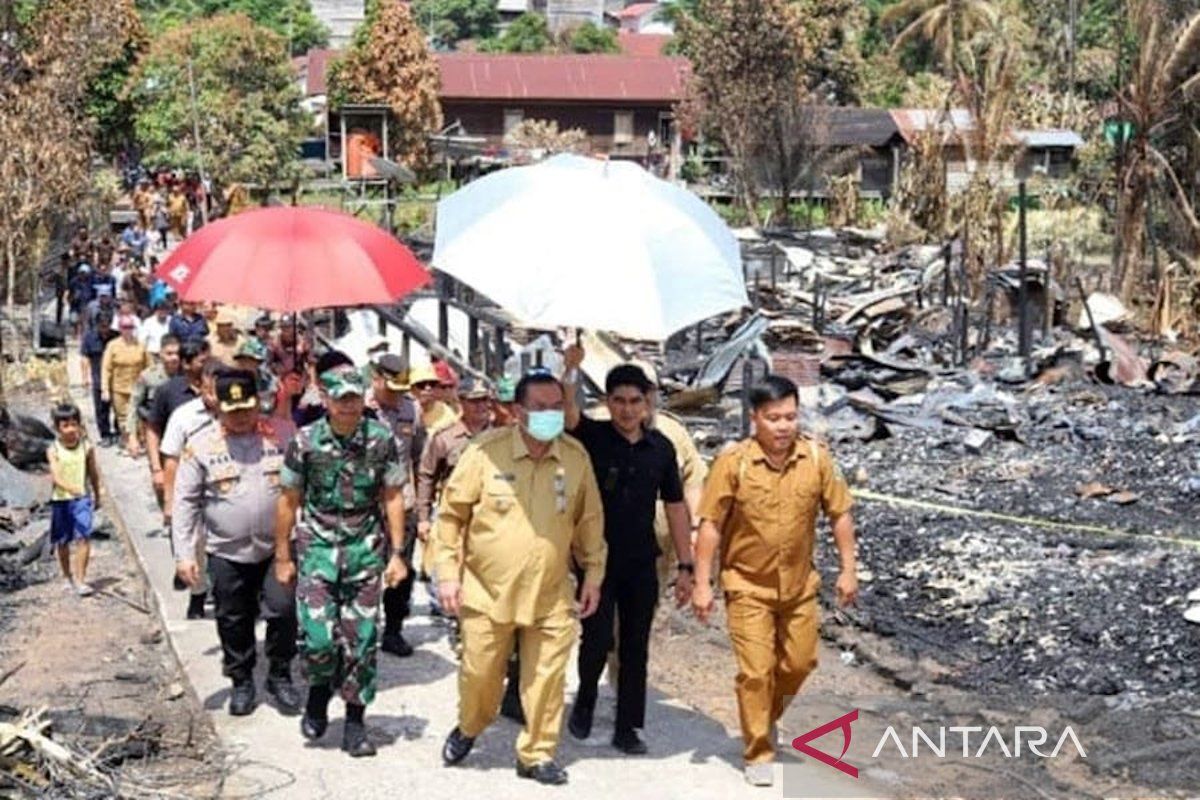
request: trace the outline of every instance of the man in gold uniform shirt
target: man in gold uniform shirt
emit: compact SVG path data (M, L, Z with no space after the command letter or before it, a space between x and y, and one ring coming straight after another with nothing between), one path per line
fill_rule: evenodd
M770 786L774 781L775 725L817 663L820 625L818 596L821 580L813 564L816 517L822 510L830 520L842 568L835 587L839 605L853 604L858 592L854 527L849 490L827 447L798 433L798 389L789 379L770 375L750 391L754 437L734 444L714 462L700 507L701 524L696 544L696 579L692 605L700 619L706 620L713 606L711 568L717 549L729 631L738 667L736 689L744 747L745 777L754 786Z
M517 739L517 775L548 785L566 784L567 772L554 761L562 725L565 673L576 632L573 605L572 559L584 571L578 616L591 616L599 601L607 555L599 490L585 449L573 439L564 436L563 385L547 370L535 370L522 379L516 390L519 424L482 434L465 451L443 491L434 531L434 557L441 608L460 617L463 650L459 679L459 723L444 742L443 759L448 766L461 762L498 712L507 664L516 637L520 654L520 693L527 723Z

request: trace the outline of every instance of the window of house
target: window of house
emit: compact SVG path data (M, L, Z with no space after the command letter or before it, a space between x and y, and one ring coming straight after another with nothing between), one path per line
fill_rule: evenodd
M632 111L619 111L614 113L614 127L613 140L615 144L625 144L632 143L634 136L634 123Z
M524 117L524 113L522 109L504 109L503 124L503 132L506 136L515 128L523 122Z

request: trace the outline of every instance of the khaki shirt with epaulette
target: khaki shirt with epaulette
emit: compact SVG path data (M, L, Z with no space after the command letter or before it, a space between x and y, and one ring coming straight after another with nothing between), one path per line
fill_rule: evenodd
M176 474L172 515L172 534L177 554L194 554L196 531L204 530L207 553L240 563L259 563L273 556L275 511L280 491L284 454L280 431L270 419L263 419L255 432L242 435L227 435L218 421L207 425L188 439Z
M556 439L543 459L532 459L518 427L512 426L481 434L465 451L443 490L434 531L436 572L440 577L459 574L458 552L462 552L461 578L464 607L486 614L494 621L524 626L557 613L569 612L573 607L572 558L584 571L585 581L599 585L603 580L607 553L600 496L588 455L580 444L567 436Z
M799 439L781 470L771 466L756 439L743 440L730 448L714 461L700 507L700 518L713 522L721 532L720 579L725 592L742 592L767 599L794 600L814 592L820 580L813 566L816 518L820 510L833 519L851 510L852 500L849 489L827 446L805 438Z

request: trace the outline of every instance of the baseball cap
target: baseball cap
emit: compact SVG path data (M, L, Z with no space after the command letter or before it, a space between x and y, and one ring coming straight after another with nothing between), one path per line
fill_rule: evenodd
M351 366L342 365L333 368L320 374L320 381L323 387L330 397L336 399L353 394L361 396L365 394L365 387L361 373Z
M477 399L486 399L490 397L490 392L487 386L472 375L468 374L461 379L458 385L458 396L466 400Z
M252 338L246 338L236 349L233 355L233 359L244 358L251 358L261 363L266 360L266 351L265 347L259 340Z
M411 369L409 375L409 386L415 386L425 383L434 383L441 384L441 380L431 365L420 365Z
M254 372L244 370L225 370L218 374L216 381L216 392L220 411L227 412L256 408L259 404L257 378Z
M504 403L509 403L514 402L516 384L509 376L503 376L496 380L496 397L499 402Z
M270 315L271 314L264 314L255 319L254 327L265 327L269 328L273 327L274 323Z
M234 325L236 321L232 312L222 306L218 310L215 321L215 325Z
M407 391L410 385L407 375L407 366L402 358L398 355L390 353L383 353L374 362L375 369L383 378L388 389L395 391Z
M439 361L433 364L433 369L436 374L439 383L443 386L451 388L457 387L459 380L458 375L448 363L444 361Z

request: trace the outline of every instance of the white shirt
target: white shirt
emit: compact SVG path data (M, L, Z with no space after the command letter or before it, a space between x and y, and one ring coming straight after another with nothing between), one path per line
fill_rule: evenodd
M179 458L190 437L206 426L215 422L215 416L204 406L202 398L197 397L183 404L171 414L160 443L160 452L164 457Z
M170 316L160 321L155 313L142 321L139 336L139 341L151 355L158 355L161 350L161 339L169 333Z

